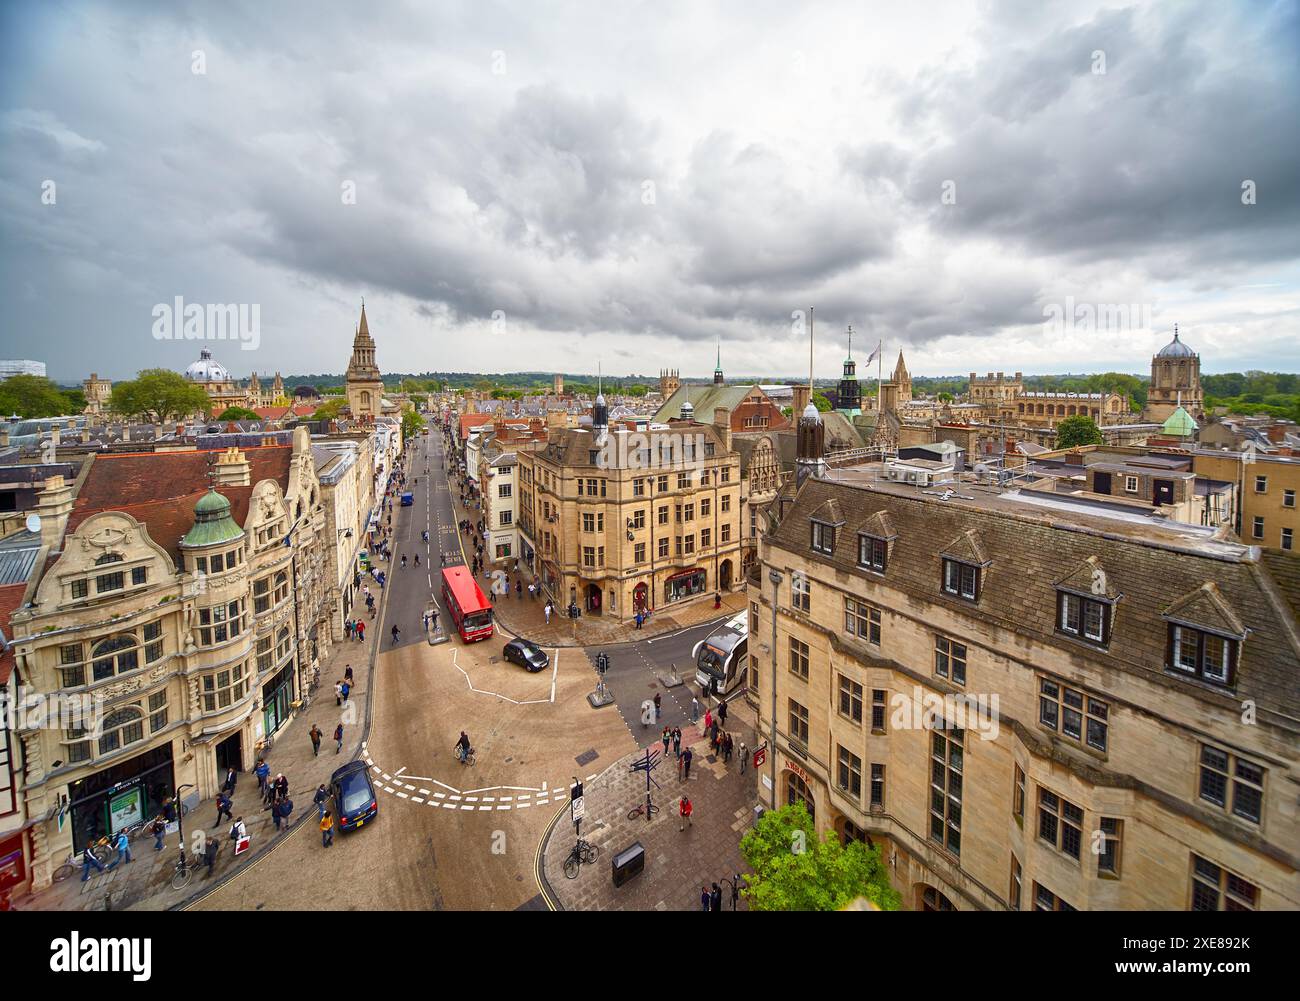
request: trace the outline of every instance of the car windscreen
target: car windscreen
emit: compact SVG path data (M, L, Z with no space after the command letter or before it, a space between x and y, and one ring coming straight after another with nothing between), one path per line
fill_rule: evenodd
M372 801L373 797L370 787L363 775L359 773L345 777L341 781L341 795L342 801L340 805L342 812L349 814L366 809Z

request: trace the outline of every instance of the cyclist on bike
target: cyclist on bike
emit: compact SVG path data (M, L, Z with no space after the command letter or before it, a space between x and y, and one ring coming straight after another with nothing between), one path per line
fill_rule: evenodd
M459 740L456 745L456 748L459 759L462 764L466 763L468 754L471 748L468 736L465 731L461 731Z
M404 553L401 558L401 568L406 568L407 564L407 558Z

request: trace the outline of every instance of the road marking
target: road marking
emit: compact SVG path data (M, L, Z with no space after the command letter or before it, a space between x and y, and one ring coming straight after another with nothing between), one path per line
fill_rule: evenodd
M468 673L458 663L458 650L453 648L453 666L464 676L470 691L476 694L485 694L498 698L516 705L551 704L555 703L555 682L553 677L550 695L548 699L522 700L516 700L492 691L476 689ZM556 652L558 660L558 647Z

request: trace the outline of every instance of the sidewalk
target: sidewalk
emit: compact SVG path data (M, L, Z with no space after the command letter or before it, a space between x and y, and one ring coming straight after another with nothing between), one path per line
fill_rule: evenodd
M631 753L584 786L585 815L581 836L599 848L596 864L581 866L576 879L566 879L562 867L576 839L567 808L546 835L542 849L542 876L547 893L565 910L644 910L681 911L700 910L700 888L718 882L723 891L723 911L731 909L729 880L747 871L740 854L739 841L752 824L757 803L755 773L751 766L741 775L738 744L743 740L750 754L755 746L754 732L745 722L729 716L729 728L738 746L729 765L719 756L704 753L707 742L696 725L683 730L683 745L691 746L694 757L689 781L680 780L673 751L651 773L661 788L652 788L652 802L661 809L649 823L642 815L629 820L627 812L645 801L645 772L631 772L630 765L645 756L643 751ZM638 840L645 848L645 868L619 888L612 884L612 859ZM693 801L692 825L681 832L677 801L684 792ZM736 910L748 909L743 897Z
M320 683L307 708L301 709L277 732L272 749L263 755L271 769L270 779L283 772L289 783L289 796L294 805L293 814L277 834L270 814L263 806L253 769L240 773L232 803L232 816L243 818L251 839L250 849L236 858L228 834L231 822L224 819L214 829L215 801L207 798L183 818L187 855L194 845L195 830L217 839L221 846L210 878L202 865L182 890L173 890L170 881L177 858L177 834L166 834L163 851L155 851L153 835L143 835L130 843L133 860L101 875L92 869L89 881L82 883L80 862L74 875L35 895L13 901L21 910L159 910L175 908L246 867L298 823L317 824L318 811L311 800L319 783L328 783L333 770L357 756L368 725L373 660L379 635L360 641L340 640L320 667ZM355 684L348 701L355 704L354 720L345 726L343 752L335 754L334 732L344 710L335 705L334 686L351 663ZM309 734L312 723L317 723L323 734L319 756L313 756ZM353 617L365 617L364 600L353 609Z

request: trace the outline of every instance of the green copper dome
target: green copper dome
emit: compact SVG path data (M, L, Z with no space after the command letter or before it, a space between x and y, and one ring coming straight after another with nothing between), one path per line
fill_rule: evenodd
M181 545L187 547L203 547L230 542L240 538L245 534L231 515L231 505L229 500L211 487L208 492L194 505L195 521L193 528L181 539Z
M1192 437L1198 429L1198 425L1191 416L1182 406L1178 406L1170 415L1163 424L1164 433L1172 436L1185 437Z

